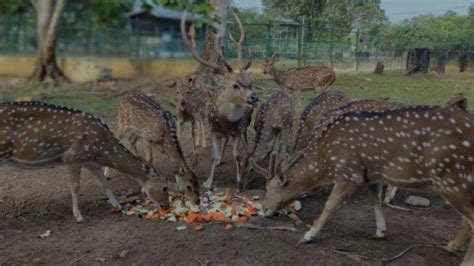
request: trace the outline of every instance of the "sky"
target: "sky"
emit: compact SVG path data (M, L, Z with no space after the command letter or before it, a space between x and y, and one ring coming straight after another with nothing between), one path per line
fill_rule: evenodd
M396 23L408 18L408 19L421 14L426 14L443 15L447 10L452 10L459 14L466 15L470 4L474 4L474 0L382 0L381 8L385 10L386 14L390 21ZM260 0L233 0L234 6L246 8L254 8L261 11L262 9L262 5Z

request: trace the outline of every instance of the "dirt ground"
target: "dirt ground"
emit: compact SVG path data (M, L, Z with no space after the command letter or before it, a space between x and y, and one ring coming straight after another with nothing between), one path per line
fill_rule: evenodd
M119 214L113 214L104 195L90 174L84 170L81 187L80 206L86 222L77 225L72 215L71 200L65 168L61 167L27 171L4 167L0 172L0 265L25 264L115 264L212 265L255 265L302 264L344 265L355 264L374 265L379 263L375 261L356 261L333 251L339 249L373 258L391 257L409 247L424 243L446 243L455 233L460 223L460 217L437 196L431 193L417 193L429 198L433 204L428 208L418 209L413 213L385 208L388 229L386 239L375 239L375 219L365 187L359 189L335 214L314 243L303 245L297 243L304 233L304 228L299 232L256 230L240 228L225 231L223 224L205 224L205 231L197 232L190 230L176 231L177 223L156 222ZM394 265L455 265L461 262L463 253L451 254L438 247L424 247L412 251L390 263ZM319 215L329 192L327 187L302 200L303 206L300 216L307 224ZM110 181L115 194L136 192L140 190L135 182L115 171ZM217 172L217 185L232 187L235 183L233 163L225 163ZM197 171L202 180L208 173L211 153L210 148L201 149ZM258 217L256 222L292 225L287 216L268 219ZM252 194L263 194L263 180L257 179L248 186ZM171 174L173 163L161 157L156 164L165 172ZM397 196L397 204L402 204L408 192L404 191ZM190 139L186 139L183 145L186 152L191 150ZM38 237L49 229L52 233L45 240ZM231 156L229 148L225 160L230 162Z
M181 265L266 265L294 264L349 265L355 264L378 265L382 263L371 260L358 261L336 252L340 250L376 259L392 257L410 247L428 243L447 243L454 235L460 224L460 216L439 197L430 192L415 193L430 198L431 204L430 208L416 208L414 213L384 208L388 228L385 239L375 239L375 219L366 188L362 187L352 195L348 201L337 210L314 243L303 245L297 243L306 229L301 227L299 232L242 229L226 230L223 224L205 224L205 231L197 232L190 230L176 231L178 224L153 221L111 212L111 206L94 179L87 171L83 173L80 198L80 207L85 220L84 224L77 224L72 215L71 197L66 172L63 167L59 167L28 171L5 167L0 170L0 265L27 264L103 264L144 265L148 264ZM463 252L452 254L439 247L423 247L411 251L387 264L398 265L456 265L462 261ZM300 216L306 223L310 223L320 214L330 189L324 188L302 200L303 206ZM235 183L235 172L231 157L231 151L228 147L225 159L226 163L218 169L215 180L218 187L233 187ZM139 187L130 179L114 170L110 181L115 195L140 191ZM199 149L200 154L196 171L202 180L207 176L211 162L211 148ZM158 158L156 165L164 175L172 176L173 162L165 158ZM285 216L268 219L260 217L254 223L272 223L282 225L291 225L291 220ZM249 186L249 193L264 195L264 179L256 178ZM186 138L182 142L185 153L189 155L191 148L190 134L185 134ZM397 196L395 203L401 205L411 192L401 191ZM115 118L110 116L105 118L113 128ZM38 237L49 229L52 233L44 239Z

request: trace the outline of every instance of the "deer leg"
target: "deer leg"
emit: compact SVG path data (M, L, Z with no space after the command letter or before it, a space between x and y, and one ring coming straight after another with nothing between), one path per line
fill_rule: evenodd
M386 224L383 213L381 200L378 194L379 190L379 184L370 184L369 187L369 195L372 201L374 207L376 222L376 228L377 228L375 236L377 238L383 238L385 235L386 228ZM380 186L384 186L381 183Z
M384 201L385 204L389 204L394 201L393 200L399 188L394 186L388 185L386 191Z
M220 163L220 149L217 137L217 135L211 132L211 140L213 151L213 163L211 167L211 170L210 175L207 180L203 185L205 188L209 189L212 187L215 170Z
M78 223L82 223L84 219L83 218L79 209L78 202L78 195L80 187L80 183L81 165L79 164L72 164L67 167L69 174L71 194L72 194L73 215L76 220Z
M152 166L153 164L153 159L152 146L153 146L151 142L149 141L144 141L145 159L145 160L149 166Z
M193 145L193 154L197 153L196 152L196 149L199 144L198 142L200 141L196 138L196 125L194 120L192 120L191 122L192 126L191 124L191 130Z
M240 159L239 148L241 137L239 134L238 136L237 136L233 138L233 155L236 166L237 187L238 189L242 189L241 175L240 166Z
M199 124L200 124L201 132L202 142L201 140L202 144L202 147L207 147L206 139L205 130L205 126L203 121L200 121Z
M450 252L454 252L460 250L461 247L464 243L468 236L470 229L471 231L471 226L469 222L469 221L464 218L463 218L461 227L454 239L449 242L447 246L447 250Z
M113 207L120 209L122 209L122 207L115 197L112 192L109 184L106 177L103 174L99 166L92 165L88 165L87 167L95 176L99 184L107 196L109 200Z
M226 147L228 143L229 138L226 137L223 142L222 149L220 152L219 157L219 164L222 164L224 162L224 158L223 158L224 156Z
M308 243L312 241L316 235L320 232L322 228L329 218L336 207L343 202L345 198L349 196L358 186L354 183L348 182L341 182L335 184L322 212L320 216L314 221L312 226L309 231L305 233L304 237L299 241L302 243Z

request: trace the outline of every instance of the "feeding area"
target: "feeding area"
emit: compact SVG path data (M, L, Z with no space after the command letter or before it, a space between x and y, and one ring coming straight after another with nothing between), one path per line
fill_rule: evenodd
M82 264L183 265L474 265L474 243L472 239L474 172L474 44L474 7L433 0L428 4L398 2L395 9L392 0L370 1L322 1L134 0L108 1L33 0L29 1L0 1L0 188L0 265L78 265Z

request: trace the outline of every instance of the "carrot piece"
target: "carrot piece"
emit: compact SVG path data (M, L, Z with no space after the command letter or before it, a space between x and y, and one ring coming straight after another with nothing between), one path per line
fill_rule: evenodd
M189 211L186 218L186 222L189 224L191 224L195 221L199 219L198 214L194 213L196 212Z
M291 213L289 216L290 219L294 221L299 221L300 219L295 213Z
M227 203L230 203L232 199L232 194L229 188L225 188L224 199L223 201Z

